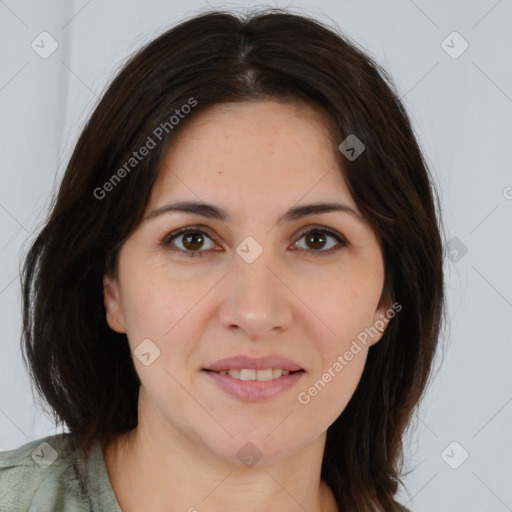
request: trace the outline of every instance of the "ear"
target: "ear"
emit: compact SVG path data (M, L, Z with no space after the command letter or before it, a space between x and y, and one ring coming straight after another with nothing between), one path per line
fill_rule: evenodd
M373 317L372 327L372 331L374 335L370 337L369 344L370 346L376 344L383 336L390 320L389 314L392 309L392 305L381 301L381 303L376 310ZM375 330L377 331L375 334Z
M110 328L119 333L125 333L125 320L120 298L118 279L104 275L103 280L103 288L104 304L106 312L106 316L107 322Z

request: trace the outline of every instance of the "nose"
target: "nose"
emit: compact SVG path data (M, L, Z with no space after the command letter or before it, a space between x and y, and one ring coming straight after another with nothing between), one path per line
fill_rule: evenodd
M223 285L223 299L219 310L220 320L224 328L241 337L254 341L262 340L273 336L286 329L292 324L293 318L292 306L293 292L287 287L285 277L276 262L271 256L270 251L265 251L254 261L249 263L236 253L234 259L234 268L229 272Z

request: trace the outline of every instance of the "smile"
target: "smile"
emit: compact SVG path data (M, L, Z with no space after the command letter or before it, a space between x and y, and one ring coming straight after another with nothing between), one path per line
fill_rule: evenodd
M290 374L290 370L276 369L269 368L269 369L258 370L252 369L237 369L223 370L217 373L225 375L228 374L232 377L244 381L255 381L253 380L262 381L266 381L281 377L282 375L286 375Z
M255 402L271 398L295 386L302 377L304 370L300 370L292 372L288 370L278 369L265 369L261 370L247 369L233 369L217 371L202 370L211 380L215 385L228 394L240 400L251 402Z

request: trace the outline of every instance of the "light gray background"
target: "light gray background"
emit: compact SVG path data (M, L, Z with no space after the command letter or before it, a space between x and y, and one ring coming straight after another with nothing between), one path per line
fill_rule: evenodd
M450 321L444 339L444 361L426 397L407 442L407 468L411 470L398 499L415 512L464 511L502 512L512 509L511 431L512 417L512 384L510 374L512 358L512 275L510 271L512 204L512 176L510 158L512 122L512 0L452 1L437 0L337 1L320 0L271 3L311 15L331 25L335 22L344 32L358 42L390 72L398 86L439 187L448 239L456 237L468 248L466 254L447 251L445 262ZM102 1L97 0L28 2L0 0L0 294L2 335L0 341L0 449L10 449L55 432L34 401L20 354L21 301L18 270L20 258L46 214L53 189L60 180L78 133L100 94L129 54L177 21L209 6L205 2L168 0ZM51 56L43 60L30 46L44 30L50 33L60 46ZM212 1L210 7L223 8L270 5ZM452 36L443 42L455 30L470 46L455 59L444 50L459 53L463 41ZM470 456L456 469L451 468L461 462L465 450Z

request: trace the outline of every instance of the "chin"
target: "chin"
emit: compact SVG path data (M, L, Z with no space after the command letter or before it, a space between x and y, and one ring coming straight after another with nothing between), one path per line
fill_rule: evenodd
M288 435L284 436L277 433L274 434L270 433L280 422L274 422L273 427L269 429L265 428L259 430L251 427L251 434L247 433L244 429L227 429L233 437L232 438L227 434L221 438L204 440L205 443L216 456L230 464L234 464L242 466L251 467L255 465L270 465L281 462L295 453L300 447L306 443L305 439L299 440L295 440Z

